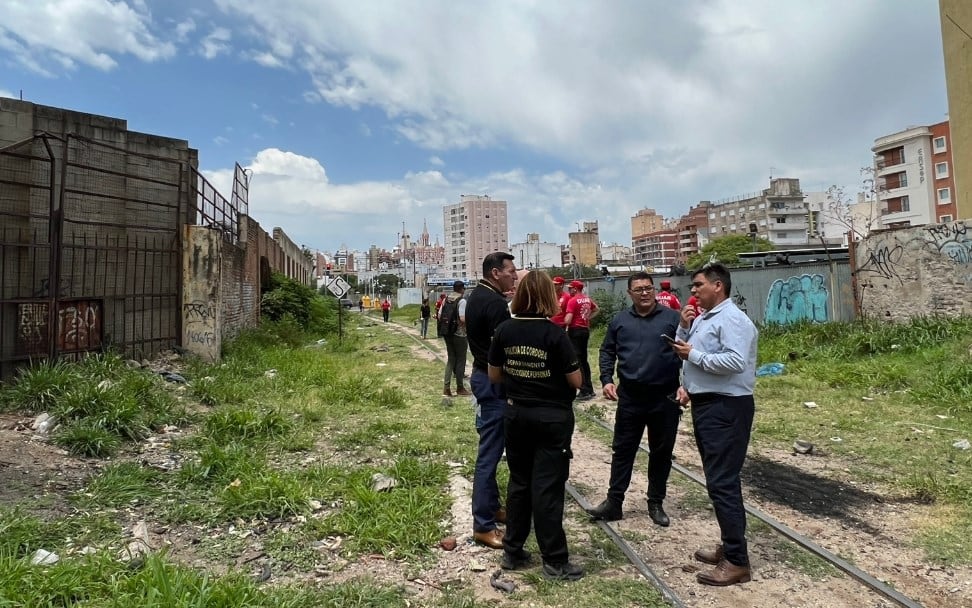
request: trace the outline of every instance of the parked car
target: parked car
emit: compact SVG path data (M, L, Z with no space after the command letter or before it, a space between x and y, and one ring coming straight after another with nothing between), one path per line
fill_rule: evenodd
M341 298L339 301L341 306L348 309L352 308L354 305L351 299L347 298Z

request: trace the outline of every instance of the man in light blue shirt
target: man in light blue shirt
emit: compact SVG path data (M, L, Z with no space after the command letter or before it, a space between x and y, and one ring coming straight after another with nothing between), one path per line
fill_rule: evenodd
M697 560L716 566L713 570L697 573L697 580L703 584L724 586L751 581L751 574L745 537L746 519L741 490L740 473L747 451L754 415L754 390L758 332L751 320L730 300L731 280L729 271L722 264L708 264L693 274L691 290L703 312L698 318L694 307L683 307L673 349L683 361L683 381L677 395L683 405L691 402L694 433L704 470L707 490L719 524L722 542L713 550L697 550L694 555Z

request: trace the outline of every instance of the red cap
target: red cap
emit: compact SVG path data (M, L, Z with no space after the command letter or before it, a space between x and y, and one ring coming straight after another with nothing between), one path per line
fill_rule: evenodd
M564 283L564 278L560 276L555 276L552 280L555 285L563 285Z
M575 280L570 282L569 287L575 289L579 290L583 290L584 286L584 285L581 281Z
M671 285L670 281L666 280L662 280L664 281L661 281L660 285L662 289L670 289Z

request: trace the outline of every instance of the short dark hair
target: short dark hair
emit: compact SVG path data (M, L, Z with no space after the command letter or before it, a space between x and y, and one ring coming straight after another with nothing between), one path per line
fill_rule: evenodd
M633 281L638 280L648 280L654 285L653 281L653 277L648 273L644 271L638 271L629 276L627 282L627 287L630 291Z
M492 269L502 270L506 260L515 260L514 256L505 252L497 252L499 251L488 254L484 259L482 266L483 278L490 278Z
M459 293L463 292L465 289L465 284L462 280L458 280L453 283L453 291Z
M710 282L720 281L723 285L724 296L729 297L731 294L731 279L729 270L722 263L708 263L692 273L692 278L700 274L704 275L706 280Z

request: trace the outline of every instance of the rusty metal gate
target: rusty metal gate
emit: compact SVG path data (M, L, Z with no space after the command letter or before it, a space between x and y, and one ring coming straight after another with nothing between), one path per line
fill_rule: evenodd
M72 356L113 348L131 358L148 357L179 343L181 332L181 221L185 215L185 164L182 160L145 154L75 136L40 135L0 150L0 379L9 377L17 366L38 359Z

